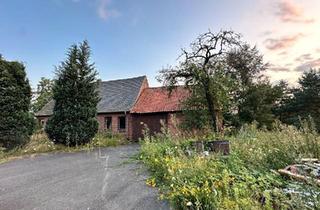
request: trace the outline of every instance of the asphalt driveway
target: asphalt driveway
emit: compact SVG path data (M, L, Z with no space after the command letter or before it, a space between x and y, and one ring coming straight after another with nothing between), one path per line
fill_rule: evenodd
M31 158L31 157L0 164L0 209L5 210L28 209L48 209L52 210L57 209L83 209L87 210L96 209L106 209L110 210L117 209L121 210L134 209L144 210L159 209L169 209L167 203L158 200L157 189L151 188L145 185L146 174L139 164L130 161L130 157L134 154L138 152L139 145L127 145L113 148L105 148L100 151L96 150L89 152L64 153L41 155Z

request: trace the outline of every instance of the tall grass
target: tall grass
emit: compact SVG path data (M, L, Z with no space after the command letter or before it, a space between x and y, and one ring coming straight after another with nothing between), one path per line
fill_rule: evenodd
M154 138L149 136L142 143L140 159L149 169L152 175L147 184L154 187L159 187L162 193L161 197L169 200L175 209L298 209L320 209L320 195L310 195L307 203L303 201L307 199L285 193L289 182L270 170L281 168L296 161L300 158L311 157L319 158L320 136L312 130L312 126L307 124L301 129L277 124L274 131L260 130L254 125L245 126L239 133L225 137L231 141L231 154L227 157L214 154L207 156L200 154L187 155L186 150L190 141L195 141L194 137L189 140L185 138L170 137L170 133L160 134ZM207 137L212 140L215 134L208 134Z
M243 127L236 135L229 137L232 146L232 150L240 156L248 165L261 168L262 167L268 169L279 169L296 162L303 158L320 158L320 136L308 122L304 122L302 128L298 129L296 127L279 124L279 123L275 125L275 129L271 132L267 130L258 130L255 124L254 124Z

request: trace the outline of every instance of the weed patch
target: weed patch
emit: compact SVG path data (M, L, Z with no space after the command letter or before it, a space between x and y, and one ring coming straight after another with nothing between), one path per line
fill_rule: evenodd
M274 131L259 130L253 125L242 129L239 133L227 137L231 142L231 153L228 157L217 154L206 156L199 154L186 155L185 148L195 139L172 140L166 135L162 139L160 134L155 138L148 138L143 141L139 158L147 167L152 175L147 181L147 185L161 188L161 198L168 199L175 209L299 209L320 209L319 194L315 194L320 188L304 186L306 194L292 193L292 182L285 179L273 171L292 163L301 157L312 157L319 158L320 137L317 133L305 128L301 130L288 126L280 126ZM307 190L312 188L317 190Z

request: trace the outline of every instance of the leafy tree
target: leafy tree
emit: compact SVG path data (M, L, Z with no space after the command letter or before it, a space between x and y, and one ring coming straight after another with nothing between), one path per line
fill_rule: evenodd
M252 84L248 86L246 90L241 95L241 100L239 106L238 112L240 124L241 125L245 123L251 123L255 120L259 126L265 126L270 129L272 126L272 124L276 118L274 112L284 94L284 89L287 85L282 82L277 85L273 85L267 80L263 80Z
M291 97L286 98L286 99L277 111L280 116L281 121L298 126L300 125L300 119L307 119L310 117L312 117L318 131L320 131L320 70L315 70L311 69L310 71L304 72L302 76L299 80L300 88L296 88L292 90Z
M221 31L215 34L210 31L200 35L191 45L191 51L183 50L182 54L180 58L179 66L161 70L158 79L171 89L176 85L182 82L189 89L193 96L191 100L202 97L201 102L205 104L201 105L209 114L211 121L211 125L215 128L218 133L223 133L223 123L224 119L223 114L232 108L232 103L238 94L237 90L241 86L245 86L259 71L263 70L264 66L262 59L255 47L251 48L248 44L241 42L240 35L230 31ZM195 109L190 108L194 113Z
M262 77L261 72L265 70L268 66L263 61L263 56L259 52L256 46L252 47L245 43L240 47L232 49L228 52L226 59L229 67L229 71L236 80L238 84L236 85L238 86L237 91L242 91L254 83L254 80L258 80Z
M49 119L45 129L50 139L56 143L60 143L72 146L83 144L89 142L95 135L98 129L98 123L96 118L97 110L97 104L99 100L97 89L98 83L96 78L97 74L94 64L90 63L90 49L87 41L85 41L79 45L72 45L68 51L67 58L57 69L56 76L57 76L53 88L53 99L55 100L55 104L52 117Z
M184 108L183 112L185 119L182 124L182 128L188 130L196 128L194 129L199 129L210 128L210 115L207 108L206 104L206 100L201 89L201 88L195 86L192 90L193 94L190 95L189 98L184 101L183 102L183 108Z
M37 97L32 105L32 109L35 113L41 110L52 98L52 94L53 80L52 80L42 77L39 82L38 86L37 87L37 92L38 96Z
M28 140L28 136L32 134L33 129L35 125L35 120L29 112L31 97L31 90L28 79L26 77L25 67L22 63L14 61L6 61L0 55L0 146L10 149L16 146L19 146L23 144Z

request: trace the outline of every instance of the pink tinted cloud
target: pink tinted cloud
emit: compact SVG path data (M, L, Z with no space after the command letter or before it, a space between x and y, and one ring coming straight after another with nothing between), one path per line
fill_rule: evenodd
M270 50L281 50L286 49L292 46L302 37L303 37L303 34L300 33L292 36L288 36L279 38L269 38L264 41L265 47Z
M294 60L297 62L304 62L309 61L313 59L312 55L309 53L305 53L307 54L303 54L299 56Z
M277 54L280 56L285 56L289 53L287 51L283 51Z
M269 71L276 72L290 72L290 69L286 67L279 66L277 65L271 64L268 69Z
M314 19L312 18L305 17L304 13L303 8L295 3L291 0L281 0L278 4L278 10L275 14L284 22L304 23L310 23L314 22Z
M270 71L277 72L290 72L290 69L285 67L273 67L269 69Z
M258 36L264 37L269 36L275 31L268 30L266 31L265 31L259 34L261 35Z
M298 72L310 70L312 68L319 68L320 66L320 58L316 59L313 60L309 61L308 61L302 64L297 66L295 69L295 71L300 71Z

